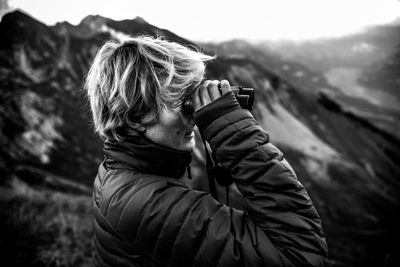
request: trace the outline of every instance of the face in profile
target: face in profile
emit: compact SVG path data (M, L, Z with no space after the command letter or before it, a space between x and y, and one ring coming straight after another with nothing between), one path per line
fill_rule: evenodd
M173 109L167 109L161 112L158 122L156 124L149 127L146 127L145 136L149 139L158 144L171 148L182 151L186 151L190 152L194 149L195 145L194 122L193 115L182 112L181 108L177 108Z

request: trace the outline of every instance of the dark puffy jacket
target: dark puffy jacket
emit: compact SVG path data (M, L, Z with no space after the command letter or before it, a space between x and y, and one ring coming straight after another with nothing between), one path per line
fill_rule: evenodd
M207 193L191 189L179 180L190 160L185 153L169 149L146 142L134 141L118 143L106 142L105 155L106 160L101 164L94 186L94 241L96 265L101 266L323 266L328 252L319 217L306 191L279 150L270 143L268 134L261 128L249 112L240 108L232 94L228 94L195 113L196 122L213 149L217 161L230 171L236 185L243 196L246 211L236 210L218 202Z

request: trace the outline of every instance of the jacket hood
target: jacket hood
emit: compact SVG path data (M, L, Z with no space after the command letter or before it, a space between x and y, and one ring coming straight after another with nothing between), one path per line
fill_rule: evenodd
M155 143L143 136L125 138L123 141L118 141L107 139L104 143L105 164L110 168L120 168L131 169L143 173L169 177L178 179L184 174L192 159L192 152L181 151L166 147Z

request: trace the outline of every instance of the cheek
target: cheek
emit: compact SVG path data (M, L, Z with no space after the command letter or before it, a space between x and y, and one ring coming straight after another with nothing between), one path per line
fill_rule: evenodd
M170 124L166 126L165 125L165 130L164 132L171 137L175 137L180 135L181 133L182 135L182 129L179 125L175 124Z
M177 114L174 114L173 118L170 118L170 119L165 127L169 129L168 132L173 135L178 136L183 135L185 134L187 129L187 125L182 117Z

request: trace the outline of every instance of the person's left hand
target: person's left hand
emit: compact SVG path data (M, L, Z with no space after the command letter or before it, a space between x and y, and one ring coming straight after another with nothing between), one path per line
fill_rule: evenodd
M193 96L193 104L194 112L195 112L205 106L219 98L223 95L231 90L230 83L226 80L222 80L220 81L216 80L210 81L212 80L204 80L200 85L194 93Z

